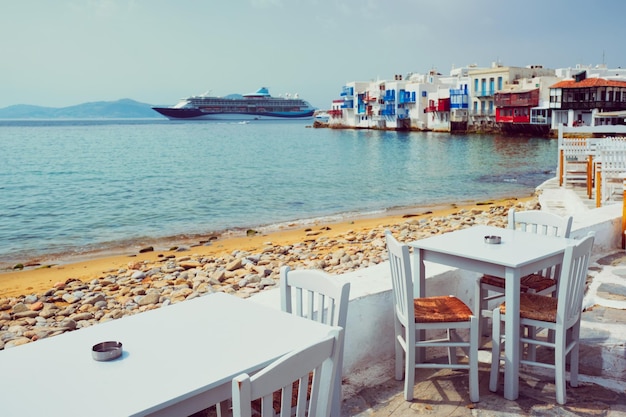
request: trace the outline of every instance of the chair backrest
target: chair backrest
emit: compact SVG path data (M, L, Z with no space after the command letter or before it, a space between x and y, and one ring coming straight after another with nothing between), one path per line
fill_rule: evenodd
M508 214L508 228L513 229L519 229L528 232L550 236L568 238L570 234L573 219L572 216L563 217L556 214L538 210L533 210L518 212L511 208ZM551 278L558 278L560 275L560 265L556 265L540 271L535 271L543 276Z
M589 262L594 241L594 236L592 231L588 236L582 239L575 244L569 245L566 249L562 266L562 278L559 282L557 313L557 324L563 324L565 328L569 328L580 319L588 269Z
M407 328L413 324L415 320L413 309L413 302L414 298L409 249L408 246L400 243L394 238L390 231L385 232L391 270L394 309L399 322L403 324Z
M600 165L603 177L607 175L613 175L622 173L626 168L626 143L622 143L622 146L606 146L598 147L598 162L602 165Z
M569 159L578 157L585 158L589 153L589 146L587 138L561 138L558 145L559 149L566 160Z
M325 324L345 328L347 319L350 286L348 282L340 283L321 270L292 270L287 266L283 266L280 271L281 307L283 311Z
M564 217L551 213L545 211L535 210L516 212L514 208L511 208L508 213L508 228L513 229L520 229L524 231L550 236L569 238L571 229L573 218L569 216Z
M279 391L281 395L280 404L280 417L290 417L294 415L298 417L325 417L330 415L331 409L331 399L339 352L343 337L343 329L334 326L325 339L292 352L278 359L253 376L242 374L234 378L232 382L232 408L234 417L252 417L252 402L261 398L261 417L274 417L275 413L274 402L274 392ZM292 409L292 400L297 397L296 407ZM309 392L309 379L313 380Z

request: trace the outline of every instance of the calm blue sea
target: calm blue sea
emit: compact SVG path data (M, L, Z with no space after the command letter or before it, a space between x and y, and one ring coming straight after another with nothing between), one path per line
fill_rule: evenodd
M491 135L451 135L439 133L317 129L307 127L311 122L252 122L248 124L207 122L174 122L165 120L98 121L0 121L0 267L39 258L86 254L129 246L140 247L161 238L202 235L227 230L251 228L314 218L384 212L389 209L403 207L423 207L504 197L530 195L536 186L555 175L557 145L555 140Z

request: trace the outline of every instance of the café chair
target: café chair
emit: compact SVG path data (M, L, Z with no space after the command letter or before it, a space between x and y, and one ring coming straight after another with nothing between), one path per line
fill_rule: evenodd
M587 237L574 244L567 246L562 266L562 275L558 285L559 298L529 293L520 293L520 326L522 330L527 327L546 329L554 331L554 338L540 338L535 332L526 337L522 331L520 339L521 344L549 347L554 348L554 361L550 363L542 362L534 358L520 359L521 364L553 369L555 373L556 399L559 404L566 404L566 359L570 354L570 385L575 388L578 384L579 350L579 339L582 305L590 256L595 236L591 233ZM506 319L506 314L516 314L512 312L507 312L507 304L503 303L493 310L492 343L492 360L489 389L493 392L497 392L502 346L506 336L502 334L502 327Z
M277 415L281 417L325 417L330 416L333 387L333 382L338 371L338 361L343 340L343 329L334 326L330 331L328 336L322 340L287 354L252 376L245 373L235 377L232 381L232 411L234 417L251 417L255 411L252 406L253 401L260 401L260 416L265 417L273 417ZM278 404L275 404L277 391L279 393ZM276 407L281 410L279 414L275 414ZM292 402L295 398L295 405L292 409ZM307 389L299 389L299 387L310 387Z
M573 216L562 217L552 213L536 210L517 212L512 207L508 213L508 228L521 230L532 233L565 238L569 237L572 225ZM489 302L500 302L504 300L505 288L505 278L484 274L477 281L474 302L474 310L479 318L479 330L482 338L487 320L492 316L492 311L489 307ZM521 291L545 295L554 295L557 288L557 282L560 271L560 265L549 268L520 278Z
M286 312L325 324L345 329L346 325L349 300L350 283L346 282L341 283L335 278L320 270L307 269L299 270L291 270L289 266L282 266L280 273L281 309ZM333 416L339 416L341 404L341 388L343 357L343 343L339 346L338 369L336 376L333 405Z
M413 283L408 246L400 243L386 230L386 238L392 277L394 318L395 348L395 379L401 380L404 372L404 397L408 402L413 399L416 368L468 369L469 381L470 401L479 402L478 369L478 319L464 302L454 296L441 296L414 298ZM448 350L448 363L425 362L425 352L420 351L427 347L442 347ZM462 348L468 357L468 363L458 363L456 355L456 348ZM445 330L446 338L428 338L430 332L440 332ZM462 329L468 332L467 338L463 338L455 331Z
M310 269L296 270L291 270L289 266L283 266L280 271L281 310L286 312L325 324L345 328L348 308L350 283L346 282L341 283L323 271Z
M596 198L596 206L600 207L608 202L614 202L623 198L623 178L622 174L626 171L626 142L612 138L606 138L598 142L597 149L597 159L598 163L597 167Z
M559 137L558 141L559 157L559 186L576 185L586 185L588 192L590 198L590 188L592 180L592 168L594 152L589 138L567 138Z

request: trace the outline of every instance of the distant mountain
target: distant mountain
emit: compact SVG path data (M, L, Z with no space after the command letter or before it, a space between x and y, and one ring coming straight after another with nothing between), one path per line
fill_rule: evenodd
M129 118L163 118L152 109L153 105L139 102L129 99L122 99L115 101L103 101L86 103L73 106L58 108L46 107L30 105L14 105L3 108L0 108L0 119L72 119Z

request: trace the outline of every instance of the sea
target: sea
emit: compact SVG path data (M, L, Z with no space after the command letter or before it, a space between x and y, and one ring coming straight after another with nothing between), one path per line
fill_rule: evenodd
M42 263L93 256L149 246L168 248L175 242L222 234L235 235L249 230L270 230L295 224L304 225L322 221L334 221L361 216L383 216L397 210L425 211L429 208L509 197L529 197L538 185L555 176L558 142L547 138L491 135L314 128L311 121L183 122L156 119L108 120L0 120L0 270L7 270L19 263Z

